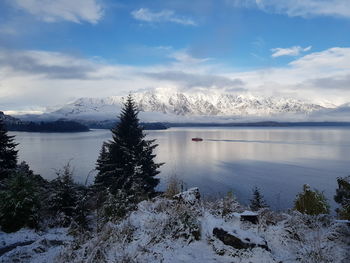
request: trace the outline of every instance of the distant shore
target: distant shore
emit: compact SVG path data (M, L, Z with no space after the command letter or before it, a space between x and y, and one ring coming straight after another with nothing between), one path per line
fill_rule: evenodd
M204 123L163 123L168 127L224 127L350 127L350 122L285 122L265 121L260 122L251 122L229 123L210 123L212 122Z

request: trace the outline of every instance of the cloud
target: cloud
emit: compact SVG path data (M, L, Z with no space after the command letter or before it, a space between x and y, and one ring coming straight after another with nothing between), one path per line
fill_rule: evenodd
M180 51L175 51L169 54L168 57L172 58L179 62L189 64L194 64L203 63L211 59L207 58L197 58L191 55L186 51L188 50L178 50Z
M318 104L324 101L338 105L350 101L350 86L347 86L348 80L347 76L350 75L350 48L335 47L319 52L311 53L294 60L286 66L282 67L265 68L260 70L245 72L239 72L230 76L242 79L246 84L250 91L265 95L294 97L300 99L307 99ZM327 81L324 83L321 81Z
M267 12L282 14L286 14L292 17L299 16L303 17L324 16L332 16L339 17L350 18L350 1L346 0L226 0L235 6L246 7L247 8L255 7Z
M96 71L96 65L85 60L76 58L57 52L38 51L34 50L18 51L3 49L0 52L0 66L8 69L27 74L38 75L52 79L85 79L89 77L89 73Z
M212 60L198 59L195 63L190 59L175 59L159 64L143 66L133 66L108 63L97 58L85 58L63 53L37 50L10 50L0 49L0 110L41 110L46 106L54 106L81 97L101 97L115 95L124 95L131 91L164 88L179 90L199 90L204 91L208 89L222 91L234 92L239 94L248 92L254 95L289 97L299 99L309 98L312 102L321 103L325 102L338 105L350 101L350 48L335 47L319 52L311 53L293 60L285 66L246 71L240 71L221 64L217 64ZM160 48L169 51L168 57L177 52L187 53L183 50L176 51L170 47Z
M195 26L196 24L192 19L184 17L181 17L175 14L175 12L171 10L162 10L158 12L151 11L150 9L146 8L140 8L140 9L132 11L131 14L132 15L134 19L146 22L160 23L161 22L169 22L190 26Z
M146 73L145 75L152 78L159 80L170 81L177 83L182 83L185 88L198 88L196 87L205 88L227 88L233 91L244 91L247 89L243 88L244 84L242 80L238 79L232 79L228 77L206 74L208 75L200 74L186 73L182 71L163 71L161 72Z
M275 57L286 56L299 56L302 52L306 52L311 50L312 47L310 46L303 48L299 46L292 46L294 47L286 48L274 48L270 50L274 53L272 53L272 57L277 58Z
M323 69L322 71L326 72L330 72L334 70L341 71L346 71L350 69L350 60L349 62L350 54L350 48L333 47L333 48L328 49L321 52L315 52L304 56L296 60L291 62L290 65L300 68L309 69L311 68L319 70Z
M306 85L316 86L317 88L330 90L334 89L341 90L350 90L350 74L345 74L347 75L341 76L322 78L318 78L307 81L309 82L303 83Z
M102 18L103 14L103 9L101 4L99 4L99 0L13 0L11 3L17 7L35 16L40 20L47 22L51 22L68 21L76 23L88 22L92 24L96 24Z

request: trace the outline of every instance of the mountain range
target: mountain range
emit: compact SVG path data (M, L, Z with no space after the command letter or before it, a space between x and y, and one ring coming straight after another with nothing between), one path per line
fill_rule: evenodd
M339 107L327 107L304 100L300 100L291 98L275 97L262 97L250 95L240 95L215 91L211 92L182 92L166 90L154 90L150 91L133 93L132 95L140 111L140 117L142 121L184 122L189 121L213 121L274 120L281 121L285 120L292 121L335 121L350 121L350 104L345 104ZM104 120L115 119L120 112L121 106L126 97L124 96L112 96L104 98L80 98L57 109L44 114L39 118L46 119L58 119L62 118L76 120Z

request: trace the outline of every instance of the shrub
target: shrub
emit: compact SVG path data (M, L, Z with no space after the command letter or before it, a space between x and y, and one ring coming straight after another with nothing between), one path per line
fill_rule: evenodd
M340 218L350 220L350 176L346 177L337 179L338 185L338 189L336 189L336 195L334 196L334 200L342 206L336 210Z
M18 173L11 175L5 182L6 189L0 192L0 224L3 231L8 232L14 232L23 227L28 227L35 228L38 224L38 211L40 206L39 199L38 188L34 181L24 173L18 171Z
M173 175L169 178L167 186L165 193L165 196L169 198L171 198L175 196L176 194L180 193L182 187L182 182L178 179L176 175Z
M310 189L310 186L305 184L303 187L303 192L298 194L296 199L294 203L294 209L304 214L312 215L327 214L329 213L329 205L323 193L318 191L319 190L314 190L314 191Z
M135 202L131 198L133 197L128 195L123 191L119 189L116 194L112 194L108 188L106 191L106 199L101 209L102 215L102 226L104 223L111 222L115 222L125 217L128 213L129 212L136 208Z

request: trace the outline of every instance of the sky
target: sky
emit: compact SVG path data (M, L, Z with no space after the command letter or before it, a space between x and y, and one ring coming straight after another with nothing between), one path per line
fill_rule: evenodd
M0 110L11 112L42 112L81 97L101 97L126 94L132 91L141 91L163 88L189 92L229 92L237 94L250 94L260 96L275 96L301 99L327 106L336 106L350 102L350 0L152 0L0 0Z

